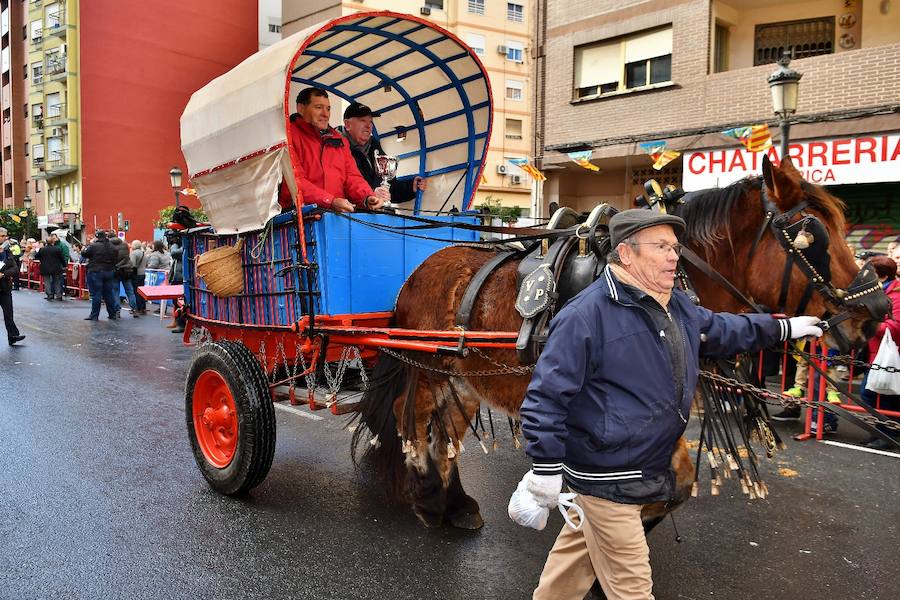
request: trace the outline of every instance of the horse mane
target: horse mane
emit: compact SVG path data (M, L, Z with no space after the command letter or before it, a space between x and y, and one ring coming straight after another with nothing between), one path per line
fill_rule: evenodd
M676 213L686 221L685 242L696 242L705 247L710 248L729 235L728 229L735 206L750 192L760 190L763 184L763 176L750 176L737 181L723 188L712 188L686 194L684 202ZM846 227L844 211L846 207L842 201L829 193L823 188L801 180L800 184L810 205L823 213L829 225L833 225L836 231L843 235Z

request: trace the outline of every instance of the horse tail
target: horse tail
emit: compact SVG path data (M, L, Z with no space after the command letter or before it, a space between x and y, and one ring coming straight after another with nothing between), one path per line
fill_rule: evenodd
M354 464L359 468L364 462L392 498L401 498L403 493L403 483L406 475L405 460L394 410L394 401L403 394L408 384L410 366L384 353L380 353L366 390L357 408L356 424L351 443L351 454Z

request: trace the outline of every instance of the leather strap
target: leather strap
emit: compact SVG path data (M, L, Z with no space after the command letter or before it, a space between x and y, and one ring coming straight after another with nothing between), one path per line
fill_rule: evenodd
M456 314L456 326L464 329L468 329L473 308L481 289L488 278L495 270L508 261L520 254L518 251L502 251L485 263L470 281L463 296Z
M714 269L705 261L689 248L685 246L682 249L682 257L705 275L720 285L736 299L755 312L762 313L766 312L761 307L750 300L727 279Z

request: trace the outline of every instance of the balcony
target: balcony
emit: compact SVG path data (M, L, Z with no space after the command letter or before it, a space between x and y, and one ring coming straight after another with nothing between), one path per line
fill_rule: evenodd
M36 133L42 131L44 127L44 120L43 116L39 115L34 115L32 119L32 133Z
M39 170L34 176L35 179L47 179L63 175L77 171L78 167L69 160L69 149L64 147L58 150L50 150L46 159L42 165L37 165L37 159L35 159L35 167Z
M61 81L65 81L67 76L66 55L59 55L47 59L45 67L45 78L47 82Z
M40 34L39 36L31 38L31 51L37 51L42 47L43 43L43 38Z
M50 105L47 108L47 113L44 119L44 124L48 127L60 127L67 126L68 117L65 104L61 103L62 104Z
M57 13L55 14L51 14L47 16L46 25L44 32L44 36L49 36L65 38L67 31L67 26L65 20L65 15L61 13Z

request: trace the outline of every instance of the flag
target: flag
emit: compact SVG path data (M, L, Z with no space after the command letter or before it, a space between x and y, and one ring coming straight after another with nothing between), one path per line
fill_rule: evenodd
M192 188L185 188L179 191L182 195L186 195L197 196L197 194L196 189Z
M480 175L480 183L483 184L487 184L488 182L485 174L483 170Z
M513 159L506 159L512 164L520 168L527 173L537 181L545 181L546 178L542 172L528 162L528 159L524 158L517 158Z
M577 164L586 169L596 172L600 170L599 167L591 163L590 159L592 152L591 150L586 150L584 151L574 152L568 153L568 156Z
M760 125L756 125L733 128L721 132L723 135L740 140L747 150L751 152L760 152L766 150L772 146L771 135L767 123Z
M667 150L667 142L663 140L657 140L655 141L645 142L638 145L641 150L649 154L651 159L654 161L653 166L654 170L660 170L667 164L682 154L678 151L672 150Z

